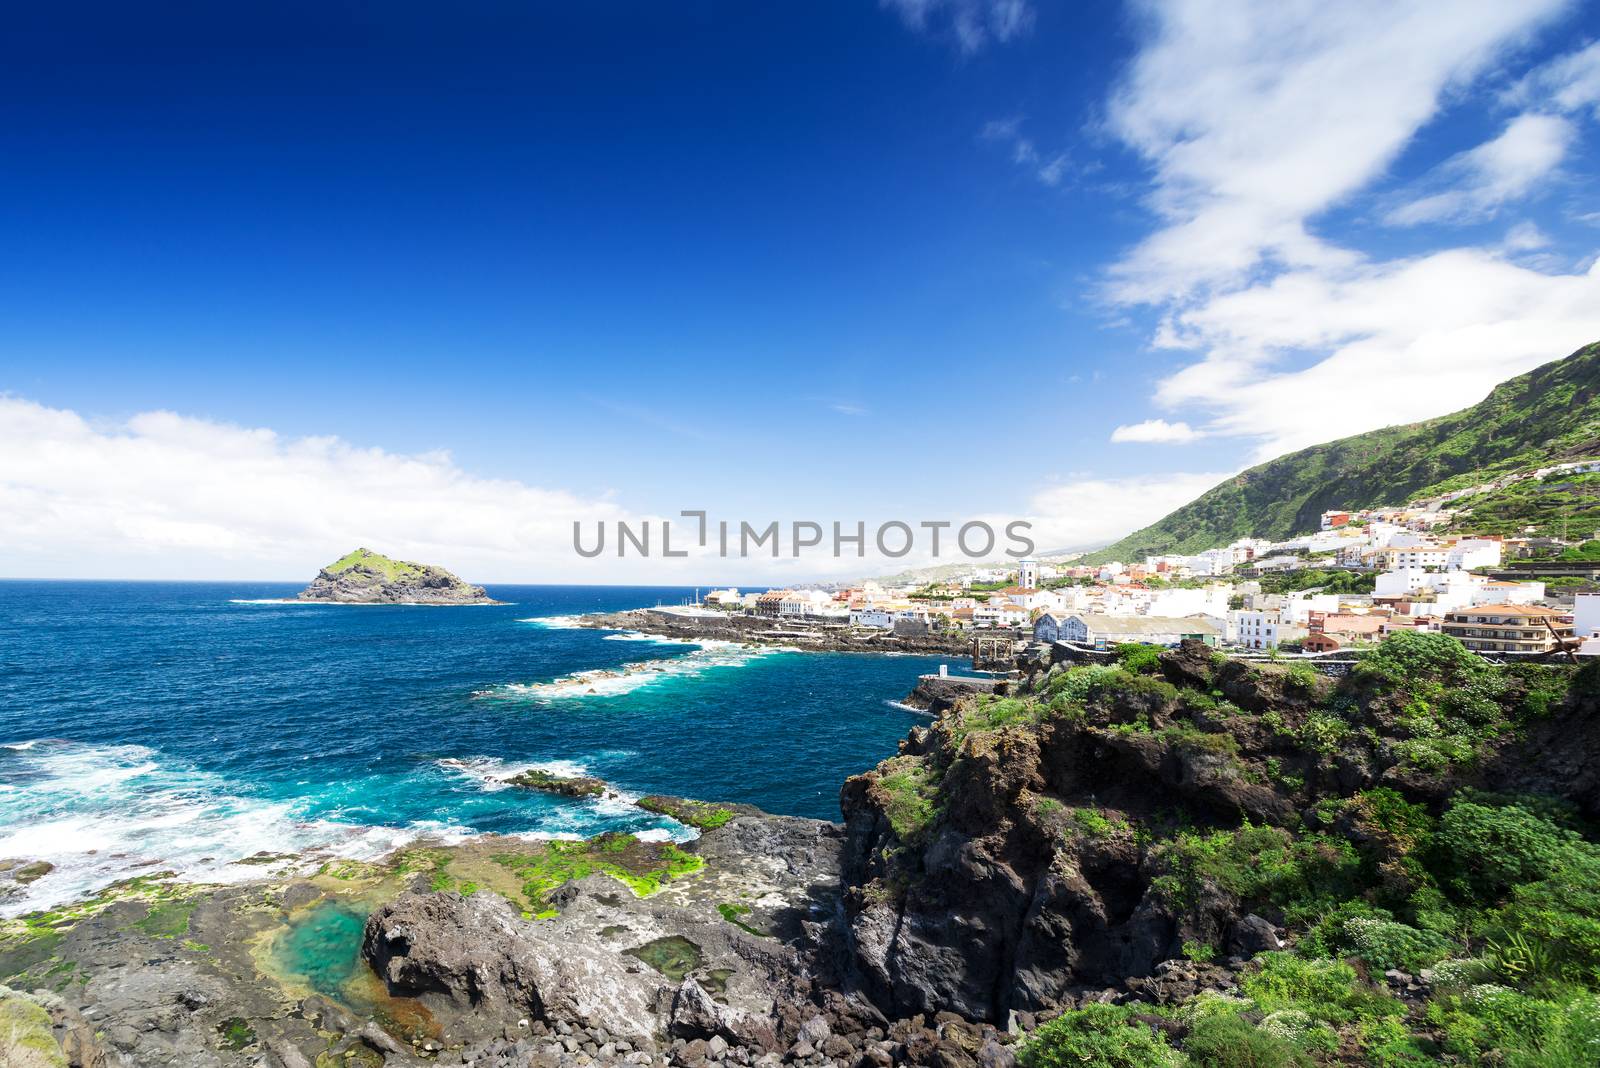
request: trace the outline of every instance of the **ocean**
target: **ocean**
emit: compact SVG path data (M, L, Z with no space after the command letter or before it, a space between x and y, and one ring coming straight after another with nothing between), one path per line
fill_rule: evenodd
M370 859L424 835L449 840L481 832L573 838L613 830L682 838L689 832L626 801L656 792L754 804L772 812L836 820L842 780L886 758L918 716L894 705L937 658L779 651L667 642L571 627L573 614L681 602L689 589L632 587L494 586L488 592L506 605L452 607L271 604L298 591L297 584L2 581L0 585L0 858L48 859L56 869L0 905L2 916L66 902L133 875L172 870L187 878L226 881L259 875L260 867L237 862L254 854L302 851ZM496 780L530 765L597 775L621 790L623 800L573 801L501 785Z

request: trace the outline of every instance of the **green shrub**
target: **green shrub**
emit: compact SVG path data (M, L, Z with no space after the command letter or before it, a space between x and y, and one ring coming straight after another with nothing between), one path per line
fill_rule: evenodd
M1183 832L1157 847L1155 853L1169 881L1161 884L1172 902L1182 908L1196 899L1207 880L1240 897L1247 906L1270 902L1297 914L1318 911L1350 896L1359 888L1360 861L1349 841L1318 834L1297 838L1279 827L1245 825L1238 829L1206 833Z
M1348 722L1338 716L1323 712L1316 712L1309 716L1301 731L1301 743L1307 750L1328 756L1339 751L1341 741L1351 733L1351 728Z
M1428 1008L1428 1018L1442 1033L1442 1046L1447 1052L1473 1060L1490 1051L1513 1047L1538 1049L1545 1045L1556 1029L1560 1013L1557 1005L1534 998L1502 985L1486 984L1469 988L1465 993L1437 998Z
M1344 940L1353 954L1381 972L1394 968L1413 972L1444 957L1451 948L1449 940L1436 933L1421 930L1399 922L1371 917L1355 917L1344 922L1343 929Z
M1169 1046L1165 1038L1144 1025L1129 1020L1131 1010L1119 1006L1090 1004L1062 1015L1038 1028L1018 1050L1018 1060L1022 1068L1181 1068L1184 1057Z
M1466 800L1452 805L1442 818L1437 836L1437 845L1454 876L1452 886L1467 897L1497 898L1519 884L1537 881L1572 860L1587 847L1575 833L1557 825L1519 804L1491 807Z
M939 779L927 763L915 757L901 756L885 762L878 776L878 784L888 795L885 813L895 834L905 841L912 841L931 823L937 814L936 802Z
M1116 660L1124 669L1130 672L1149 675L1157 673L1160 668L1160 648L1152 645L1132 643L1124 643L1114 646L1113 653Z
M1209 1018L1196 1025L1185 1042L1184 1047L1192 1065L1202 1068L1309 1068L1312 1061L1289 1040L1251 1025L1236 1015Z
M1300 959L1284 951L1261 954L1262 969L1241 982L1241 990L1269 1014L1282 1010L1300 1010L1312 1018L1337 1026L1354 1020L1404 1014L1404 1005L1397 1000L1362 984L1353 967L1341 961Z

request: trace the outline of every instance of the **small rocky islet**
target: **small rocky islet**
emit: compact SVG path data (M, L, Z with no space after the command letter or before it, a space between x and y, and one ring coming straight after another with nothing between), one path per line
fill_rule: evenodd
M892 758L843 784L840 824L773 815L745 807L655 795L639 802L701 831L683 845L620 834L550 843L486 836L455 845L415 845L377 864L334 859L307 875L282 858L265 858L262 880L228 887L189 887L152 875L111 889L94 901L0 925L0 1006L65 1052L45 1065L575 1065L1041 1066L1052 1065L1581 1064L1596 1038L1600 873L1599 668L1494 668L1430 635L1398 636L1346 676L1229 659L1193 642L1174 650L1125 649L1098 662L1027 657L1009 697L920 694L935 719L911 731Z
M366 604L478 605L499 603L489 597L484 587L468 584L446 569L436 566L393 559L363 547L354 550L320 570L315 579L296 596L297 601L315 603Z

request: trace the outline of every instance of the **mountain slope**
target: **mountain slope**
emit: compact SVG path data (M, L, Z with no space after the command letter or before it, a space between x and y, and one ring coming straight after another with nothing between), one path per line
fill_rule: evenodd
M1496 477L1584 456L1600 455L1600 342L1498 385L1482 402L1459 412L1418 423L1386 428L1303 449L1241 472L1155 523L1088 557L1091 562L1140 559L1152 554L1196 552L1248 536L1279 539L1317 529L1321 512L1331 508L1392 506L1489 481Z

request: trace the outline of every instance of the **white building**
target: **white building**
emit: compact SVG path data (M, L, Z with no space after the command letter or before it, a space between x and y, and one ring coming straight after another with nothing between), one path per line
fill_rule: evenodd
M1128 643L1174 646L1185 638L1194 638L1215 645L1222 631L1215 621L1197 617L1117 616L1073 613L1057 623L1057 640L1098 648Z
M851 608L849 612L849 623L857 625L891 630L894 620L893 612L885 608L869 605Z
M1039 585L1040 578L1039 565L1037 561L1032 559L1024 559L1019 562L1019 574L1018 585L1024 589L1036 589Z
M973 609L973 625L980 627L1015 626L1025 625L1028 621L1029 611L1008 601L981 605Z
M1232 640L1245 648L1258 649L1274 648L1278 644L1280 617L1277 611L1241 609L1231 613L1229 617L1229 633Z
M1398 570L1410 568L1443 569L1449 565L1450 550L1442 546L1429 545L1425 546L1396 547L1392 545L1385 553L1390 570Z
M834 602L831 595L822 590L790 590L783 596L778 605L778 616L789 618L800 618L833 614Z
M1480 567L1496 567L1501 564L1503 547L1501 541L1486 539L1463 539L1448 549L1446 566L1452 569L1467 570Z
M1581 642L1578 654L1584 656L1600 656L1600 593L1580 593L1575 596L1574 617L1574 634Z

